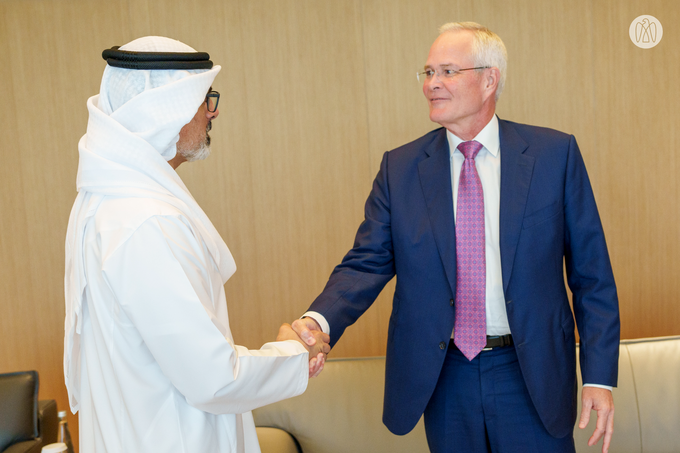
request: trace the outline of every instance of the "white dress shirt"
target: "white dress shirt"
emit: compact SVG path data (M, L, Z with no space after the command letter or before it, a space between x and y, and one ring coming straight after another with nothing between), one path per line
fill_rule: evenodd
M505 305L502 279L499 234L500 185L501 168L500 164L501 156L498 119L495 115L473 140L484 145L475 158L475 165L483 187L485 228L486 280L486 321L487 335L493 336L510 334L510 330ZM459 175L465 158L457 146L464 141L447 130L447 139L449 143L454 216L456 219Z

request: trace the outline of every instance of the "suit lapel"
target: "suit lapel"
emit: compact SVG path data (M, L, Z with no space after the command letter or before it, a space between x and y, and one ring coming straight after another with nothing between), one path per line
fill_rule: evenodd
M429 156L418 164L418 169L421 185L426 203L430 223L432 227L437 248L451 288L455 291L456 275L455 227L453 211L450 158L448 142L446 135L446 129L442 128L441 131L433 141L424 151Z
M522 224L534 166L534 157L523 154L529 145L519 136L513 126L508 122L499 120L499 127L501 159L500 210L499 218L500 224L500 248L503 285L503 290L507 292Z

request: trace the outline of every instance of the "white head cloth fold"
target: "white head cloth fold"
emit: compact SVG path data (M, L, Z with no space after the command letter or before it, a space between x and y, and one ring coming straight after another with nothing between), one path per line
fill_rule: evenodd
M79 142L79 164L77 178L78 194L70 215L66 239L65 300L66 307L64 357L64 370L70 405L73 412L78 411L80 398L80 337L82 317L82 305L86 284L83 257L83 239L85 226L104 196L139 197L158 199L168 203L180 210L194 225L218 266L224 283L236 271L235 262L226 244L177 174L167 162L175 156L179 132L193 118L221 67L215 66L209 70L134 70L106 66L99 94L87 100L89 115L87 132ZM120 50L147 52L196 52L192 48L178 41L161 37L144 37L121 46Z

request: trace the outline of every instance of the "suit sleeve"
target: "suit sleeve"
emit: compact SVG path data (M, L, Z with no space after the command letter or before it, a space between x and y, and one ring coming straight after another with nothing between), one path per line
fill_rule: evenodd
M573 307L580 338L580 359L583 383L617 386L620 327L617 292L603 230L592 190L581 154L573 136L570 139L565 188L565 261L568 284L573 294Z
M372 190L365 204L365 218L358 229L353 247L345 256L342 261L333 271L323 291L310 306L309 310L317 312L324 316L329 323L331 336L331 347L335 344L348 326L352 325L372 304L387 283L395 275L394 256L391 229L390 201L388 177L388 152L383 157L379 171L374 181Z

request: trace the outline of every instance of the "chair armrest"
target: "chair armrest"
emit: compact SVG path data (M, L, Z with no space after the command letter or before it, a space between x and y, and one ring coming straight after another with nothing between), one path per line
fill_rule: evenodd
M38 439L37 440L33 440L21 442L11 445L1 453L40 453L44 444Z
M262 453L302 453L302 452L297 442L293 436L283 429L270 427L256 427L257 434L261 450Z
M41 400L38 404L38 425L39 435L42 440L42 445L47 445L57 442L59 425L57 405L55 400Z
M33 440L16 443L8 447L3 453L40 453L43 446L57 442L59 422L56 401L54 400L42 400L38 402L38 428L39 438Z

